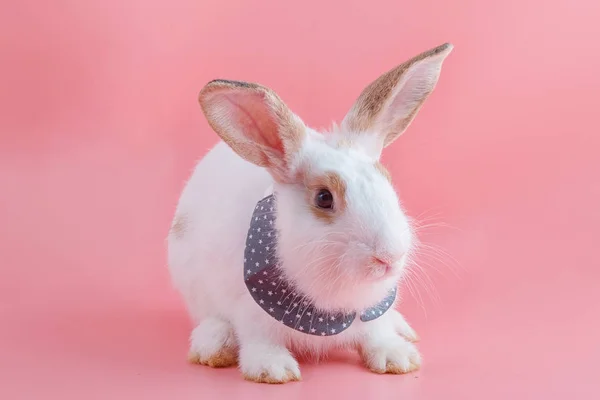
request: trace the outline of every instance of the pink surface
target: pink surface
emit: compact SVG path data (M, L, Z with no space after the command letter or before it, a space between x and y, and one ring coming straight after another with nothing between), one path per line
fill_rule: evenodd
M598 133L600 2L595 0L419 1L338 1L266 2L169 0L165 1L104 0L48 2L25 0L2 3L0 15L0 338L0 398L127 399L199 399L219 395L228 398L395 398L412 399L599 398L598 359L600 355L600 259L597 250L600 233L600 137ZM340 356L322 365L304 365L302 383L276 387L244 383L235 369L215 371L185 363L189 321L166 273L164 240L179 192L194 163L216 141L196 103L197 91L214 77L259 81L275 89L306 122L318 128L342 117L363 86L387 69L420 52L447 41L454 43L437 89L407 133L387 152L383 162L390 168L410 214L449 224L452 228L432 228L423 239L457 259L430 252L421 258L433 285L421 285L418 294L407 293L402 309L422 337L423 370L406 376L376 376L362 369L354 356Z

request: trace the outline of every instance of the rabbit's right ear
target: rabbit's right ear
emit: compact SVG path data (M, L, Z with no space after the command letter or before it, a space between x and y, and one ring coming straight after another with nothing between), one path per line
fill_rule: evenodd
M243 82L220 80L216 80L207 84L200 93L199 102L210 125L221 138L225 142L239 155L244 159L256 165L267 168L276 180L284 182L289 179L289 170L292 157L299 151L306 132L304 123L295 115L273 91L261 85Z
M378 158L382 149L390 144L404 132L414 118L425 101L434 89L438 80L443 62L453 48L452 44L447 43L420 54L382 75L365 88L348 113L342 123L344 129L355 135L367 135L375 138L377 143L371 151L372 155Z

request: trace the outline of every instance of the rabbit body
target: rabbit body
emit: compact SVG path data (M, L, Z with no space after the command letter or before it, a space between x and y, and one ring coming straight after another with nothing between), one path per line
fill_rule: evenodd
M238 365L246 380L268 383L283 383L301 379L296 355L300 354L319 359L334 348L357 348L367 368L379 373L405 373L420 368L421 358L415 346L416 334L397 310L391 309L378 318L364 323L357 317L349 328L338 334L322 338L292 329L273 318L253 300L244 281L244 253L249 226L257 202L273 191L276 195L276 227L279 234L278 255L283 273L320 309L339 309L358 312L377 301L400 282L412 245L412 230L386 173L378 161L381 151L403 132L435 85L442 61L452 48L448 44L420 55L382 76L364 91L339 128L324 134L307 127L271 90L259 85L241 82L215 81L208 84L200 95L200 102L211 126L223 140L210 150L197 165L179 200L168 239L168 261L173 284L183 297L195 326L190 337L190 361L216 367ZM373 105L374 98L384 102L384 106Z

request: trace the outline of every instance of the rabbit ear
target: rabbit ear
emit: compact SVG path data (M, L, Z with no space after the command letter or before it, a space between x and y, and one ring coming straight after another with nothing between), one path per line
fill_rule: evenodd
M216 80L207 84L202 90L199 96L199 101L203 111L210 125L221 138L225 142L239 155L246 160L259 166L267 168L274 178L281 181L285 180L288 174L292 156L299 150L305 134L305 125L283 102L272 90L257 84L251 83L221 80Z
M342 126L345 130L354 134L368 134L379 135L378 139L377 152L380 153L382 148L387 146L403 133L412 121L422 105L434 88L438 80L443 61L453 48L452 44L445 44L421 54L402 64L384 74L365 88L342 122Z

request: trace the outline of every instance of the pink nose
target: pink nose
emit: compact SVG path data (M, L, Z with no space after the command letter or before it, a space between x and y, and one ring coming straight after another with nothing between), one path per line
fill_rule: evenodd
M389 259L376 256L372 256L372 262L374 265L384 267L386 271L391 269L392 267L392 263Z
M376 264L384 266L389 267L391 263L387 260L380 257L374 256L373 255L372 260L373 264Z
M370 268L369 270L372 276L376 278L382 278L388 275L393 269L392 263L390 261L387 257L373 256L371 259Z
M388 254L384 254L384 255L379 254L374 256L373 255L372 260L373 264L381 265L386 267L389 269L399 260L401 259L402 255L402 254L398 256L393 256Z

